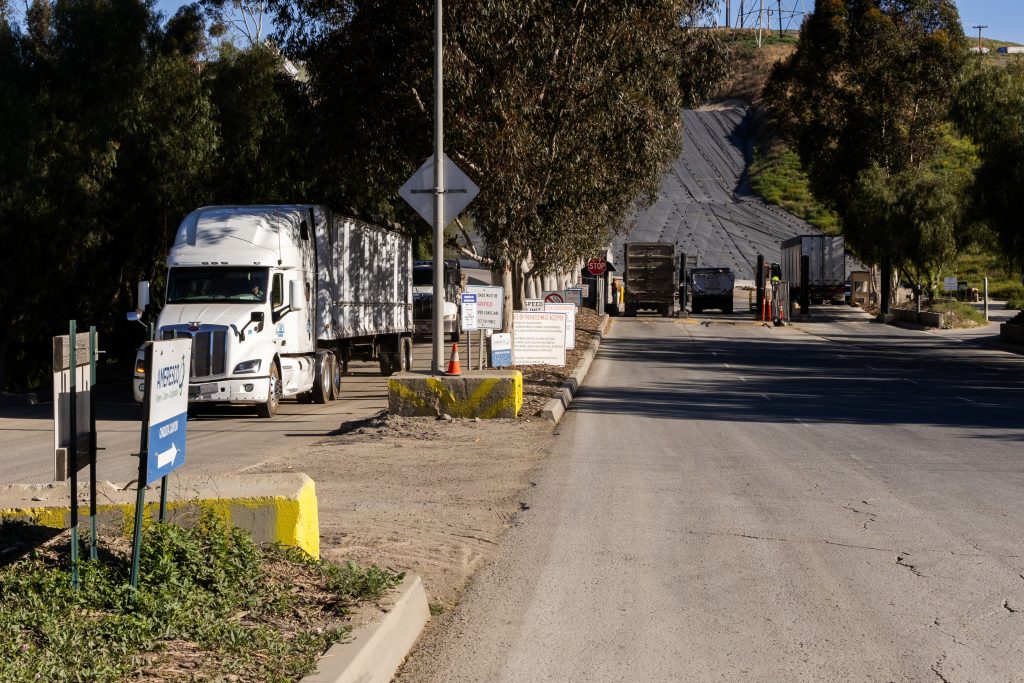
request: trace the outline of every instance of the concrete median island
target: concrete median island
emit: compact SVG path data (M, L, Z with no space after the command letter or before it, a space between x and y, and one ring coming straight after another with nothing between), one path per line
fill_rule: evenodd
M391 377L388 382L389 412L406 417L449 415L453 417L490 419L517 417L523 405L523 378L519 371L496 371L469 372L459 375L435 375L415 373L404 373Z
M186 526L199 519L202 510L211 510L227 523L247 531L257 543L279 543L300 548L314 558L320 557L318 506L313 479L301 473L204 476L171 476L168 488L168 520ZM51 528L67 528L70 523L70 487L66 482L42 485L0 485L0 524L14 520L34 523ZM105 482L97 485L97 525L104 532L131 535L134 517L136 490ZM155 485L148 491L146 510L148 519L156 521L159 507L159 487ZM79 528L88 529L88 488L79 488Z

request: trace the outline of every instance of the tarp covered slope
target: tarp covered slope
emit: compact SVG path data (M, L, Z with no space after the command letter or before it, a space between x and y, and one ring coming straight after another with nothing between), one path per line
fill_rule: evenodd
M822 233L816 227L762 200L750 190L747 174L753 143L748 109L740 106L714 110L686 110L683 114L683 152L663 178L657 202L634 215L631 230L613 239L613 252L616 263L622 264L622 247L625 242L674 242L682 253L696 256L698 266L730 266L738 279L752 279L758 254L764 255L768 262L781 260L781 242L793 236Z

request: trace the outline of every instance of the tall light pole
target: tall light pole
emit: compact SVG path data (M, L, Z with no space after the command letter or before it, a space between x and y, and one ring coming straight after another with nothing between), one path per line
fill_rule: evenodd
M435 142L434 175L435 206L433 232L434 250L434 275L432 304L433 308L433 343L432 370L435 374L441 372L443 367L444 307L445 300L444 281L444 252L443 235L445 226L444 205L445 180L444 173L443 126L443 44L442 0L435 0Z

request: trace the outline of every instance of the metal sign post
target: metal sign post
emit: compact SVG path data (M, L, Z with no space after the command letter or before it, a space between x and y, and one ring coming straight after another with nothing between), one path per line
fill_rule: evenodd
M94 388L96 383L97 334L95 326L90 326L89 339L90 388L89 397L90 421L89 455L90 479L90 560L97 560L98 556L97 543L97 499L96 486L97 446L96 413L96 393Z
M145 488L157 480L161 479L160 522L166 521L167 475L185 463L188 392L192 344L192 338L184 338L146 343L145 366L144 418L142 427L131 580L132 589L137 588L142 526L145 503Z
M77 428L77 338L76 321L72 320L69 325L70 355L69 359L70 367L70 409L69 413L71 438L69 444L70 482L71 489L70 506L71 541L71 565L72 587L77 591L79 587L79 572L78 502L77 481L78 464L77 451L78 447Z

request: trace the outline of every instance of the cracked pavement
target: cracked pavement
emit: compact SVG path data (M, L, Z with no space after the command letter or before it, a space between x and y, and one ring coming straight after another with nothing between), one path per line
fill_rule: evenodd
M781 329L744 325L697 325L651 318L616 319L577 400L558 429L552 456L539 467L516 524L501 544L498 560L479 574L459 606L432 626L399 677L399 681L754 681L1024 681L1024 430L1021 419L1024 358L874 323L850 308L824 308L814 322Z

